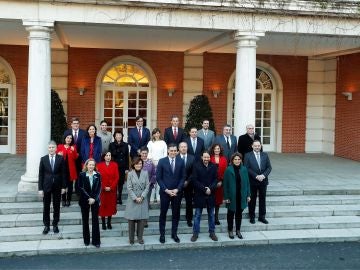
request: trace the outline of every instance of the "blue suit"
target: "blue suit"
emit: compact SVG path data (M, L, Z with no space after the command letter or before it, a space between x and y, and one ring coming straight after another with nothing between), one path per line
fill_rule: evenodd
M93 142L93 158L95 161L97 163L101 161L102 145L101 138L97 136L95 136ZM89 159L90 149L90 137L86 136L82 139L81 150L81 155L82 161L84 164L86 160Z
M175 169L173 173L170 163L169 157L167 157L160 159L157 167L156 178L160 188L160 201L161 199L160 207L159 228L161 237L165 235L165 230L166 219L167 211L171 202L172 214L172 235L176 235L179 221L180 217L180 209L182 196L182 192L186 175L185 170L185 165L183 160L178 156L176 156L175 161ZM177 196L172 197L165 192L166 189L172 190L173 189L178 189Z
M227 143L223 134L220 135L216 136L215 143L217 143L221 145L224 150L224 155L229 163L230 161L230 159L233 153L235 153L237 150L237 141L235 136L231 134L229 138L231 143L230 145L230 149L227 145Z
M204 140L198 137L197 138L196 147L195 152L192 145L192 138L190 137L188 137L183 141L187 143L188 147L188 151L187 153L194 156L195 157L195 161L200 161L201 159L202 152L205 150L204 141Z
M139 149L144 146L148 146L147 145L150 140L150 132L148 128L142 127L142 135L140 140L138 128L137 127L133 127L135 128L130 129L128 137L128 142L131 147L130 154L131 158L137 157L138 155L138 149Z

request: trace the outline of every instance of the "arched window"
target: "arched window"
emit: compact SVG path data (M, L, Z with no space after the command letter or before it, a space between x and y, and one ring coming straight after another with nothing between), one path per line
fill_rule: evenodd
M123 130L125 139L127 138L127 132L129 128L135 127L136 123L135 119L137 115L143 116L145 121L148 120L150 113L150 81L148 76L144 69L137 65L132 63L119 63L110 67L106 72L102 79L101 87L102 99L102 119L106 120L113 133L116 130Z

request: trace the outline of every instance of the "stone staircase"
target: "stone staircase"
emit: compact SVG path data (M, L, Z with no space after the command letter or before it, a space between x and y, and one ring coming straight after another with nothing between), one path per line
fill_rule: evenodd
M360 188L310 187L305 188L280 186L269 186L267 201L267 213L268 225L257 222L253 225L248 222L247 209L243 215L242 233L245 239L229 239L227 235L226 218L226 208L220 208L221 225L216 227L216 232L219 238L219 242L214 242L208 237L207 228L207 214L204 210L198 242L191 243L192 228L187 227L184 216L185 212L184 206L181 211L181 219L178 232L181 242L177 245L170 237L171 222L168 222L167 227L166 244L160 244L158 240L159 236L158 227L159 205L154 205L150 211L149 227L145 229L144 236L145 245L136 244L132 246L128 244L127 232L127 223L123 216L124 212L124 206L118 207L118 213L113 219L113 230L101 231L101 248L97 249L91 246L85 248L82 238L81 216L79 207L75 201L69 208L62 208L59 227L60 233L55 235L51 232L47 235L42 235L42 204L37 196L32 195L0 196L0 257L15 256L23 256L43 254L85 253L92 252L141 250L175 248L265 244L340 241L360 241Z

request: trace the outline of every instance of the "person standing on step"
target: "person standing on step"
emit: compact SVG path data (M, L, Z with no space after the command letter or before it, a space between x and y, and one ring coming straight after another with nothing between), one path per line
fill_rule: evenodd
M165 129L164 134L164 140L167 145L172 144L176 144L174 145L178 146L180 142L184 141L184 140L186 136L184 129L180 128L179 125L179 117L175 115L174 114L171 118L171 126Z
M96 248L100 248L100 237L99 222L98 215L100 202L101 184L101 175L97 172L95 160L91 158L85 161L83 171L79 174L78 185L80 194L79 203L81 210L82 218L83 238L85 246L89 246L90 242L89 217L89 212L91 209L92 229L92 243Z
M210 161L217 166L217 184L215 194L215 225L220 225L219 216L218 218L220 206L223 202L223 183L224 173L227 167L228 163L226 159L223 155L223 150L220 144L213 144L210 151Z
M189 133L189 137L186 137L183 141L187 143L188 154L194 155L195 161L200 161L202 152L205 150L204 143L203 139L199 138L197 135L197 131L196 127L191 127Z
M117 201L117 187L119 178L119 174L118 167L117 163L111 160L112 158L111 153L107 152L104 156L104 161L100 162L97 166L99 172L102 178L102 183L100 198L100 202L99 215L102 221L102 229L104 230L108 229L112 229L111 220L112 216L117 213L117 209L116 205ZM107 223L105 223L105 219L107 216Z
M71 200L74 187L74 182L76 185L76 181L78 177L78 173L76 163L79 155L76 146L73 142L73 138L72 133L63 138L63 144L59 144L57 147L56 153L63 156L65 162L66 170L66 175L67 181L66 192L62 196L62 207L66 206L69 207L71 203Z
M228 235L230 239L234 239L233 231L233 227L234 215L235 217L236 234L239 239L244 239L240 231L242 219L242 215L243 211L247 206L248 202L250 202L250 187L247 168L242 164L242 153L236 153L232 155L230 164L227 168L224 175L223 185L224 191L224 200L226 204L227 212L227 217Z
M150 132L148 128L144 127L144 118L141 116L137 116L135 120L136 120L136 125L134 128L130 129L128 137L128 142L131 148L130 153L131 158L134 159L134 158L139 156L140 154L140 148L147 145L150 140Z
M216 137L215 142L216 143L220 144L224 150L224 157L226 157L228 163L229 163L231 156L236 151L237 147L237 143L236 138L235 136L231 134L231 126L227 124L223 127L223 134L219 135Z
M88 126L86 135L83 137L81 145L81 153L82 163L86 163L84 162L89 159L94 159L96 163L97 163L101 161L101 157L102 145L101 139L97 134L97 130L96 125L92 124Z
M47 234L50 230L50 208L51 200L53 203L53 220L52 224L54 233L59 233L58 225L60 217L60 208L61 194L65 194L66 182L66 167L65 162L62 156L56 154L57 144L53 141L48 142L48 154L44 156L40 159L38 185L39 194L43 199L43 223L44 225L43 234Z
M266 215L266 194L268 182L268 177L272 169L271 165L270 160L267 153L261 151L261 142L255 139L252 145L253 151L248 153L245 155L244 164L247 167L250 181L251 196L251 200L249 204L249 213L250 223L255 224L255 211L257 195L259 192L259 215L258 220L265 224L269 224L265 217Z
M260 141L261 143L260 137L255 131L254 127L252 124L248 124L246 127L246 133L238 137L238 152L242 154L243 158L244 157L246 153L251 152L253 151L252 146L253 141L256 140Z
M198 137L204 140L204 144L205 150L210 150L211 147L215 140L215 136L214 131L210 130L209 127L209 121L208 119L204 119L202 123L202 129L198 130Z
M203 208L207 208L208 218L208 225L209 237L214 241L219 241L215 233L215 218L214 214L215 202L215 193L217 182L217 169L215 165L210 161L210 155L206 149L202 154L201 159L203 160L196 163L193 168L193 177L192 177L194 188L194 204L195 212L193 230L193 235L190 241L195 242L198 238L200 231L200 222Z
M129 242L131 245L134 244L135 232L135 224L137 224L136 229L137 233L138 244L144 244L143 235L145 223L149 216L148 199L147 199L149 188L149 180L148 173L143 170L143 162L141 158L137 157L133 159L131 167L132 169L128 175L127 183L128 197L126 205L124 217L128 220L129 236Z
M184 186L185 176L185 166L184 162L177 154L178 149L176 144L170 143L168 146L168 156L164 158L160 159L157 167L156 178L158 183L160 187L160 200L161 198L160 206L159 227L160 235L159 239L160 243L165 243L165 231L166 217L168 209L171 203L172 215L172 221L171 238L177 243L181 242L177 235L177 230L180 217L180 210L182 195L182 191Z
M100 137L102 144L102 148L101 152L103 156L105 154L108 152L110 143L113 139L111 132L107 131L107 127L108 125L106 121L104 120L103 119L100 123L100 132L99 132L96 134Z

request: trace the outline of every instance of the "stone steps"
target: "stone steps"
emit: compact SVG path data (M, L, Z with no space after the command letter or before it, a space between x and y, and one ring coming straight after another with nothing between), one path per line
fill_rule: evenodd
M341 205L360 204L360 195L298 195L296 196L269 196L267 199L267 206L290 206L313 205ZM42 213L42 202L8 202L0 204L0 215L15 214L23 214ZM71 207L61 207L61 213L76 212L81 212L77 201L73 201ZM160 205L157 203L151 205L151 209L159 209ZM118 211L122 211L125 209L125 205L117 205ZM182 204L183 208L185 205L184 198Z
M101 248L96 248L92 246L85 247L81 238L71 239L50 239L29 241L3 242L0 246L0 257L41 255L60 254L78 254L98 252L113 252L143 250L159 250L171 248L181 249L188 248L218 247L252 245L256 245L288 243L306 243L329 242L360 241L360 228L352 228L350 229L316 229L294 230L260 231L242 232L244 239L229 239L226 233L217 233L219 241L215 242L211 240L206 232L200 233L198 240L194 243L190 242L191 234L179 234L180 243L173 242L169 235L167 235L165 244L160 244L158 235L154 235L144 236L145 245L141 245L137 243L129 246L127 237L101 237Z
M268 218L269 224L266 225L259 222L252 224L249 223L248 219L244 219L242 223L241 230L243 232L268 231L285 230L330 229L360 228L360 216L331 216L329 217L301 217L279 218ZM16 227L2 228L0 232L0 242L7 242L43 240L66 239L76 239L82 236L82 225L59 225L60 233L55 235L51 230L48 235L42 235L42 226L37 226L29 227L25 226L21 227ZM124 237L128 236L128 227L127 222L123 223L112 223L114 229L110 230L101 230L101 237ZM159 235L159 226L157 221L154 221L149 223L149 227L145 228L144 235ZM192 234L192 228L188 227L185 221L179 222L178 234ZM221 219L221 225L216 226L216 232L227 233L227 228L226 221ZM201 223L201 232L207 232L207 221L204 219ZM166 229L167 234L171 234L171 222L167 222Z

